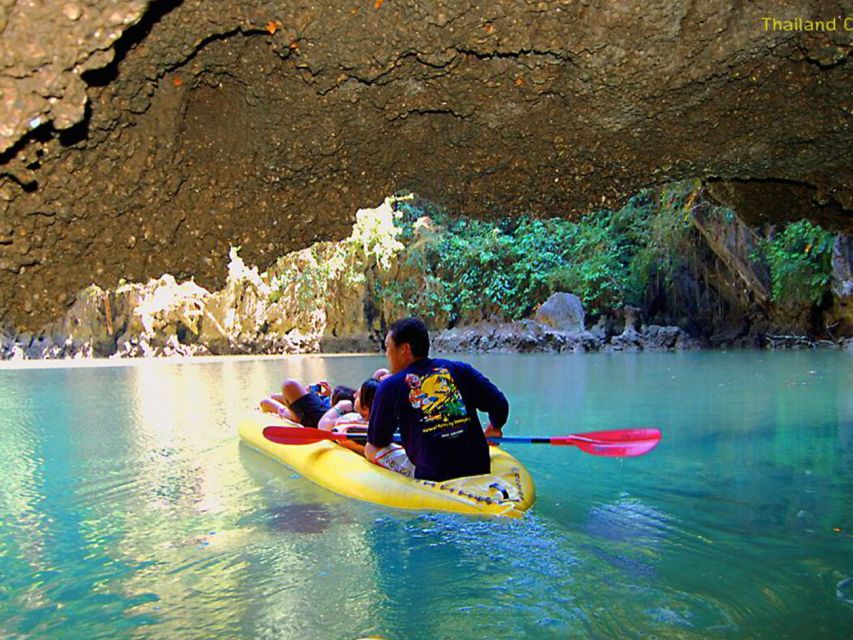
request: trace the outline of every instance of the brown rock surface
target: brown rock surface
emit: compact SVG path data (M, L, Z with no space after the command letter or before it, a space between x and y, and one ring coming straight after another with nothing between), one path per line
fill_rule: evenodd
M489 3L398 0L383 3L244 0L240 2L100 2L30 3L0 0L0 319L31 329L58 315L88 283L114 289L120 278L138 282L168 272L214 290L223 286L220 266L231 245L240 245L247 262L264 266L289 250L348 235L358 206L375 206L389 193L406 188L467 214L522 213L573 216L603 205L614 205L642 186L688 177L706 178L717 198L744 211L749 220L785 221L793 209L835 229L853 230L853 171L851 163L851 31L811 32L765 30L762 18L843 18L853 13L846 3L815 0L740 2L607 2L603 0L498 1Z

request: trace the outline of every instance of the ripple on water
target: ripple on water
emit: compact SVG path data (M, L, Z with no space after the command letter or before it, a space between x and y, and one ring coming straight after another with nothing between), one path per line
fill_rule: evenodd
M574 554L563 546L551 530L532 514L520 520L481 519L451 514L425 514L405 522L389 517L378 518L370 534L371 539L383 541L377 548L383 558L379 570L381 592L387 595L381 614L392 622L389 633L405 629L422 628L421 637L469 637L475 628L479 637L541 637L544 630L561 637L579 632L582 628L572 590L576 560ZM424 625L417 611L445 611L441 620ZM412 575L418 576L419 588L414 591L407 585Z

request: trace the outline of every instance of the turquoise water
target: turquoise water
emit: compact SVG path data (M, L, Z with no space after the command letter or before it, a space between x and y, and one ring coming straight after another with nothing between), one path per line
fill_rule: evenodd
M384 362L380 357L299 357L200 363L139 362L129 366L0 370L0 569L0 638L355 638L375 634L391 639L478 638L849 638L853 633L853 355L833 352L710 352L681 354L499 355L465 357L505 389L513 405L507 434L556 434L654 424L664 430L662 445L645 457L622 460L594 457L570 447L519 444L513 448L537 482L538 504L524 521L511 521L397 511L334 496L238 442L235 426L244 411L285 376L356 384Z

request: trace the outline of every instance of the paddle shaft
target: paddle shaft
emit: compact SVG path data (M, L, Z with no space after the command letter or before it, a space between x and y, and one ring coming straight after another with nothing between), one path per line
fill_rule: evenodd
M490 437L486 439L496 444L510 443L563 444L564 438L513 436L504 436L500 437ZM328 432L329 437L321 437L317 439L350 440L361 442L365 442L368 438L366 432L356 432L342 433ZM392 441L396 443L401 443L401 435L395 433L392 437ZM561 442L552 442L556 440Z
M554 437L542 436L510 436L494 437L487 439L494 444L513 443L546 444L561 446L576 446L588 454L610 457L633 457L647 453L656 447L661 437L660 430L653 428L639 428L635 429L603 431ZM367 433L336 433L312 428L279 426L272 425L264 428L264 436L271 441L287 445L296 445L309 444L325 440L350 440L363 443L367 438ZM400 442L400 436L395 434L393 441Z
M573 445L581 443L588 443L594 445L615 444L615 442L599 440L578 435L569 435L567 436L514 436L488 437L487 440L495 444L507 444L505 443L518 444L522 443L529 444L548 444L557 446L566 445ZM334 439L349 439L361 441L366 441L367 433L342 433L340 434L333 434ZM399 434L394 434L393 441L397 443L401 442L401 438ZM648 438L641 438L644 440L650 440L659 439L659 435L657 438L652 437Z

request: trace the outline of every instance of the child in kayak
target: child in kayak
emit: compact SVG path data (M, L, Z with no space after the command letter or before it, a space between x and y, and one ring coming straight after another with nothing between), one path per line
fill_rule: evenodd
M379 382L374 378L370 378L363 383L355 394L354 399L343 398L333 404L329 410L325 412L318 422L317 428L329 431L344 432L344 427L348 426L366 428L370 410Z
M359 434L366 434L369 419L374 397L379 386L379 381L375 376L364 382L358 390L354 403L343 400L333 406L321 419L318 424L318 428L342 433ZM385 468L409 477L413 476L414 468L402 446L396 443L392 443L378 452L374 463ZM363 446L355 443L349 443L346 447L363 454Z

